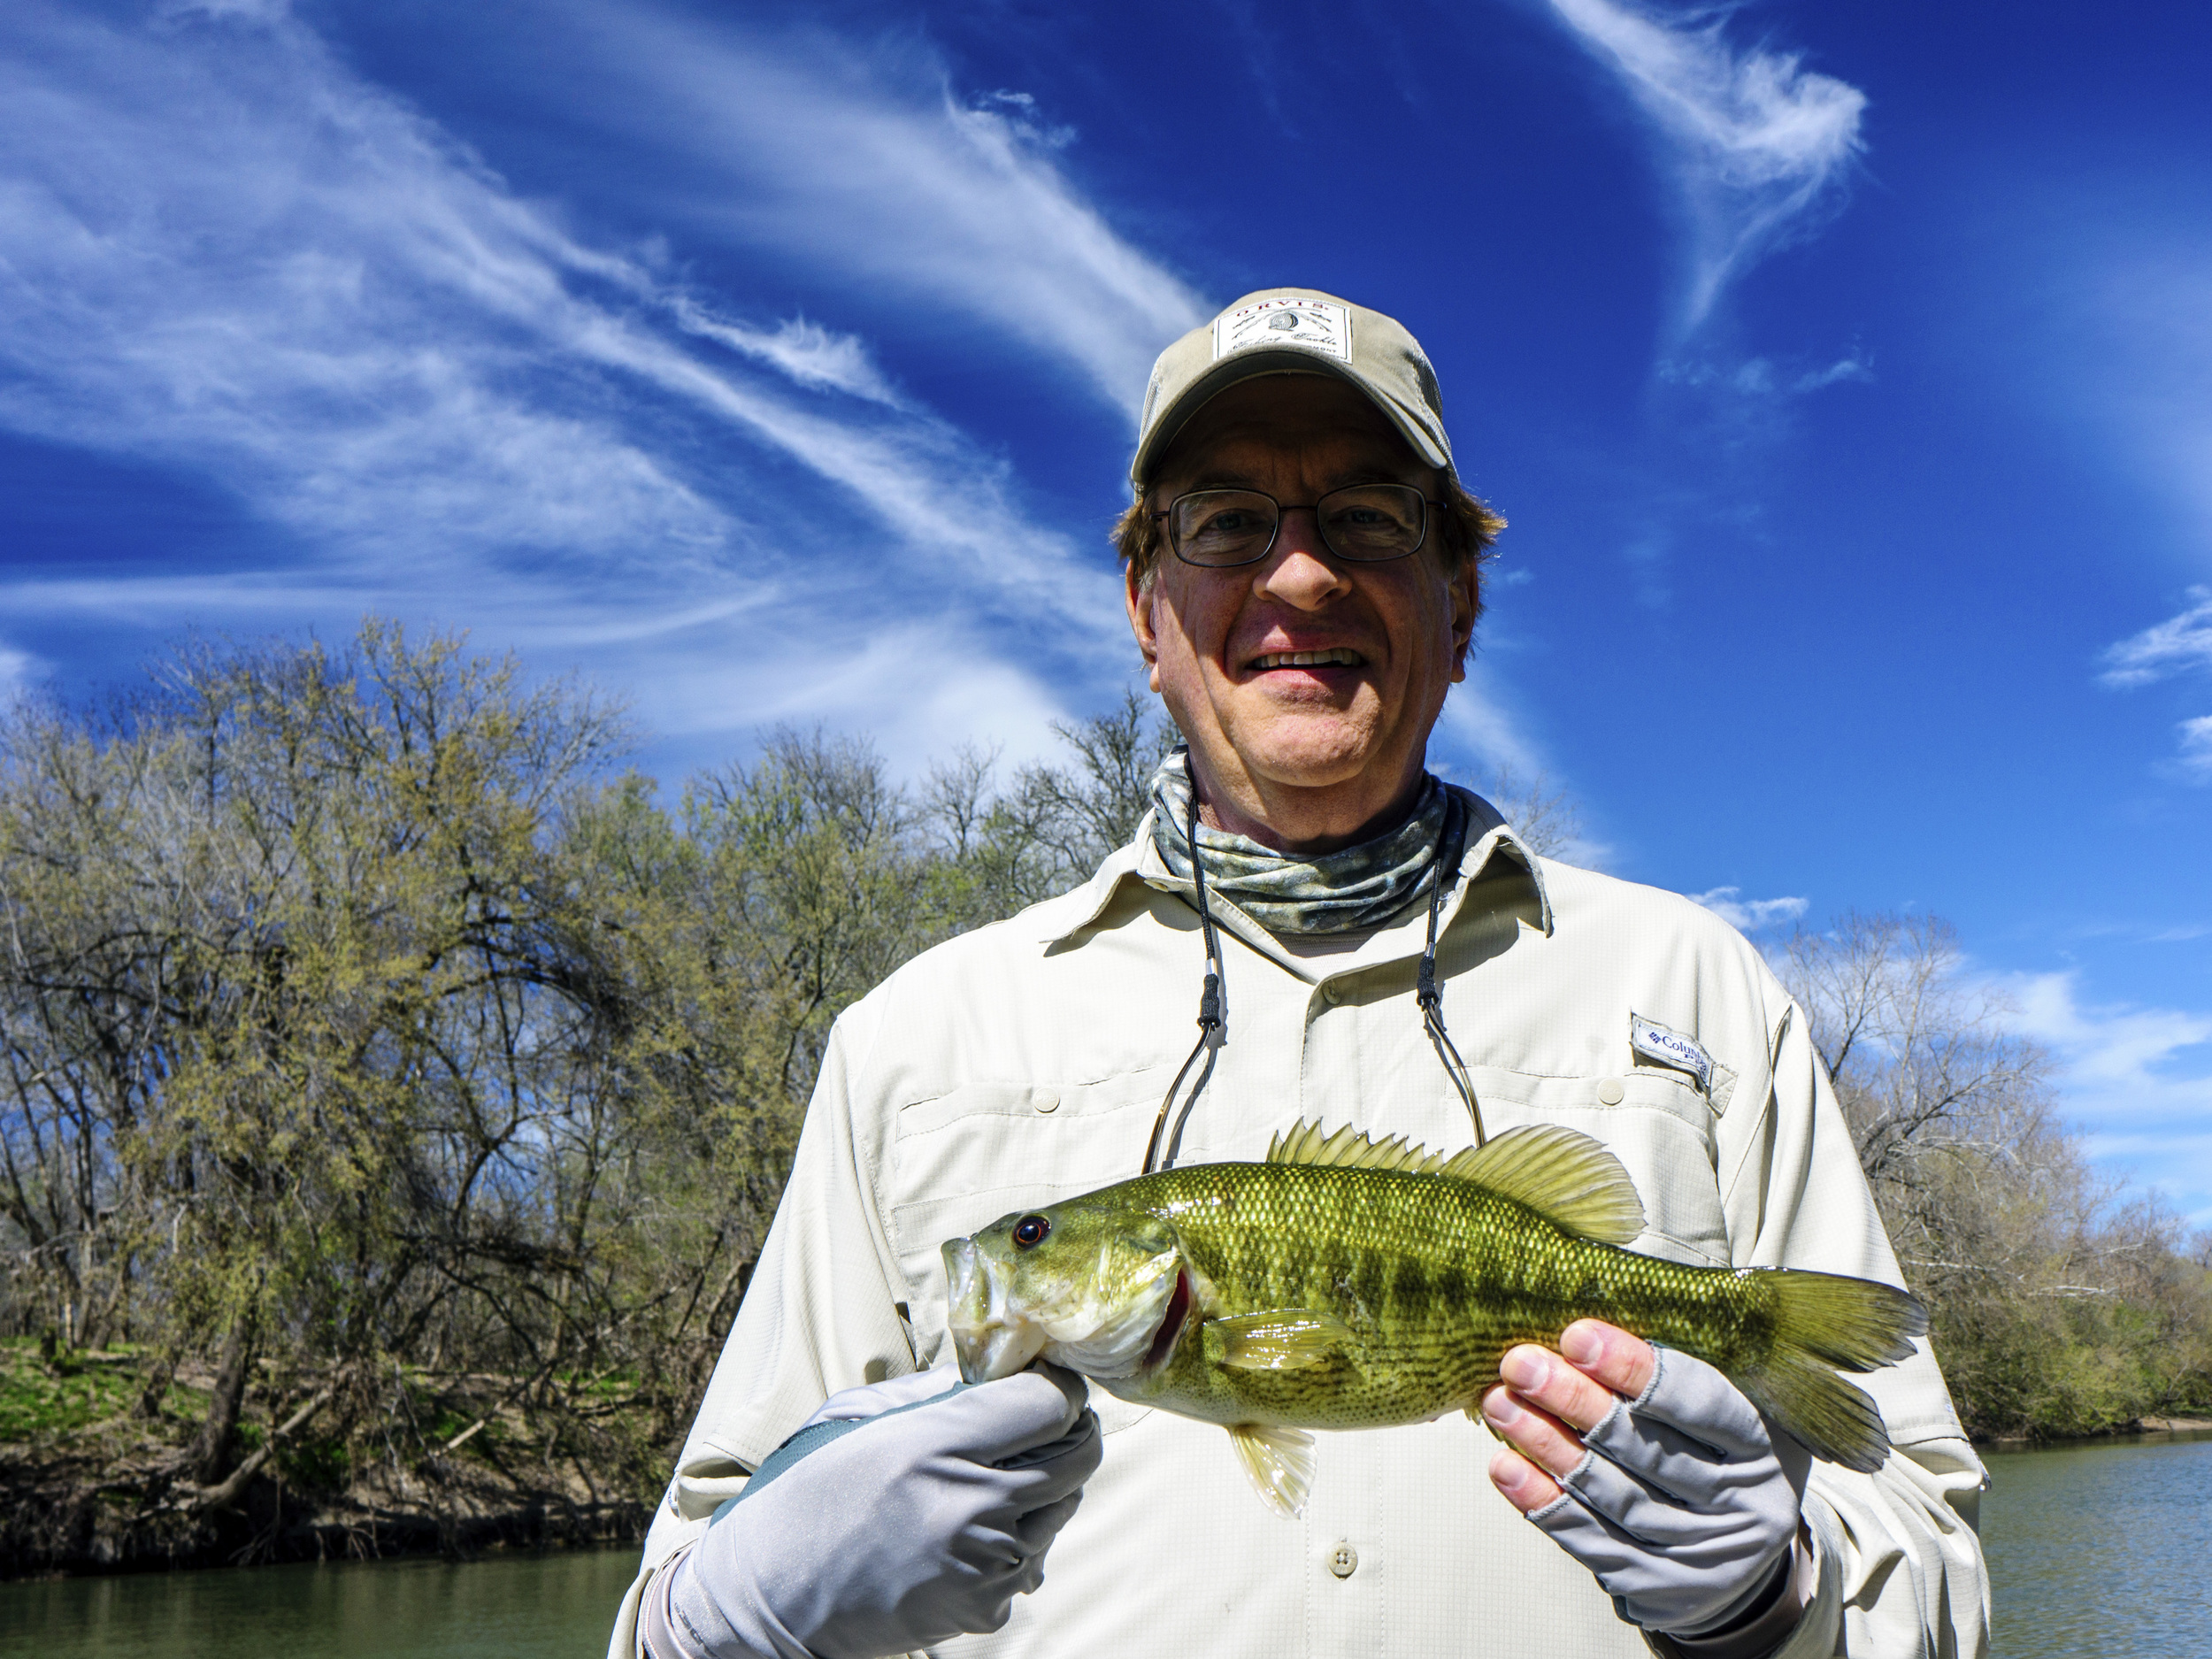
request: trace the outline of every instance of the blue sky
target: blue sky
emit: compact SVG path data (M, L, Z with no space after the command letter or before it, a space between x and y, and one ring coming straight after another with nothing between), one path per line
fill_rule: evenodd
M1043 754L1051 719L1104 708L1133 678L1105 528L1120 504L1134 404L1159 346L1249 288L1309 283L1397 314L1435 358L1464 476L1509 518L1476 669L1440 731L1440 763L1544 772L1583 803L1589 858L1621 874L1709 897L1764 933L1853 907L1938 911L2063 1065L2066 1104L2099 1157L2212 1224L2212 27L2194 7L1635 6L1620 0L948 6L547 4L12 3L0 27L0 683L80 694L119 680L180 633L342 634L370 610L449 628L629 696L664 778L739 755L779 720L868 731L902 769L972 740Z

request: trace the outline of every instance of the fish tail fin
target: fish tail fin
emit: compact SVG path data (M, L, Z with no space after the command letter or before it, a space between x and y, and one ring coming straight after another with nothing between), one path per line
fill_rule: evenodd
M1879 1469L1891 1446L1879 1411L1865 1392L1836 1374L1838 1370L1863 1372L1904 1359L1914 1351L1911 1339L1926 1332L1927 1317L1924 1305L1905 1291L1875 1281L1809 1271L1769 1269L1758 1277L1772 1298L1773 1333L1770 1350L1732 1379L1770 1419L1823 1459L1863 1473Z

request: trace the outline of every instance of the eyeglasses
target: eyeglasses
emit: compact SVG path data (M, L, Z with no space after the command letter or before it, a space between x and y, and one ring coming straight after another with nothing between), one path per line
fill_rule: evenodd
M1171 549L1184 563L1204 567L1232 567L1258 562L1271 551L1285 512L1302 509L1281 504L1262 491L1223 488L1195 491L1180 495L1153 518L1166 520ZM1434 503L1414 485L1362 484L1331 491L1312 505L1324 543L1333 556L1350 563L1382 563L1406 557L1419 549L1425 541L1426 507Z

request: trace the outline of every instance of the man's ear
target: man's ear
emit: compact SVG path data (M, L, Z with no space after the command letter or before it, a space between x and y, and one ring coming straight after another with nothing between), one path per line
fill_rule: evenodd
M1451 611L1453 682L1463 681L1474 629L1482 610L1479 568L1475 558L1463 560L1456 572L1447 578Z
M1141 580L1133 562L1125 571L1125 605L1132 631L1149 673L1150 689L1159 692L1157 639L1151 615L1156 584Z

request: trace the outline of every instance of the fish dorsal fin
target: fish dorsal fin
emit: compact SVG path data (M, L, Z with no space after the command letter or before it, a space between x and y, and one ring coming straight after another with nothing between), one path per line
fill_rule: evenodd
M1624 1245L1643 1232L1646 1217L1631 1177L1617 1157L1594 1138L1563 1125L1549 1125L1514 1128L1438 1163L1428 1172L1475 1183L1538 1212L1567 1233L1601 1242Z
M1347 1168L1366 1168L1432 1172L1440 1160L1401 1136L1375 1141L1347 1125L1325 1134L1319 1125L1301 1121L1271 1140L1266 1162Z
M1266 1162L1399 1171L1472 1182L1535 1210L1567 1233L1601 1242L1624 1245L1642 1233L1646 1218L1633 1183L1618 1159L1594 1138L1563 1125L1530 1125L1503 1132L1483 1145L1451 1154L1432 1154L1399 1136L1376 1141L1348 1125L1325 1133L1318 1124L1302 1121L1273 1137Z

